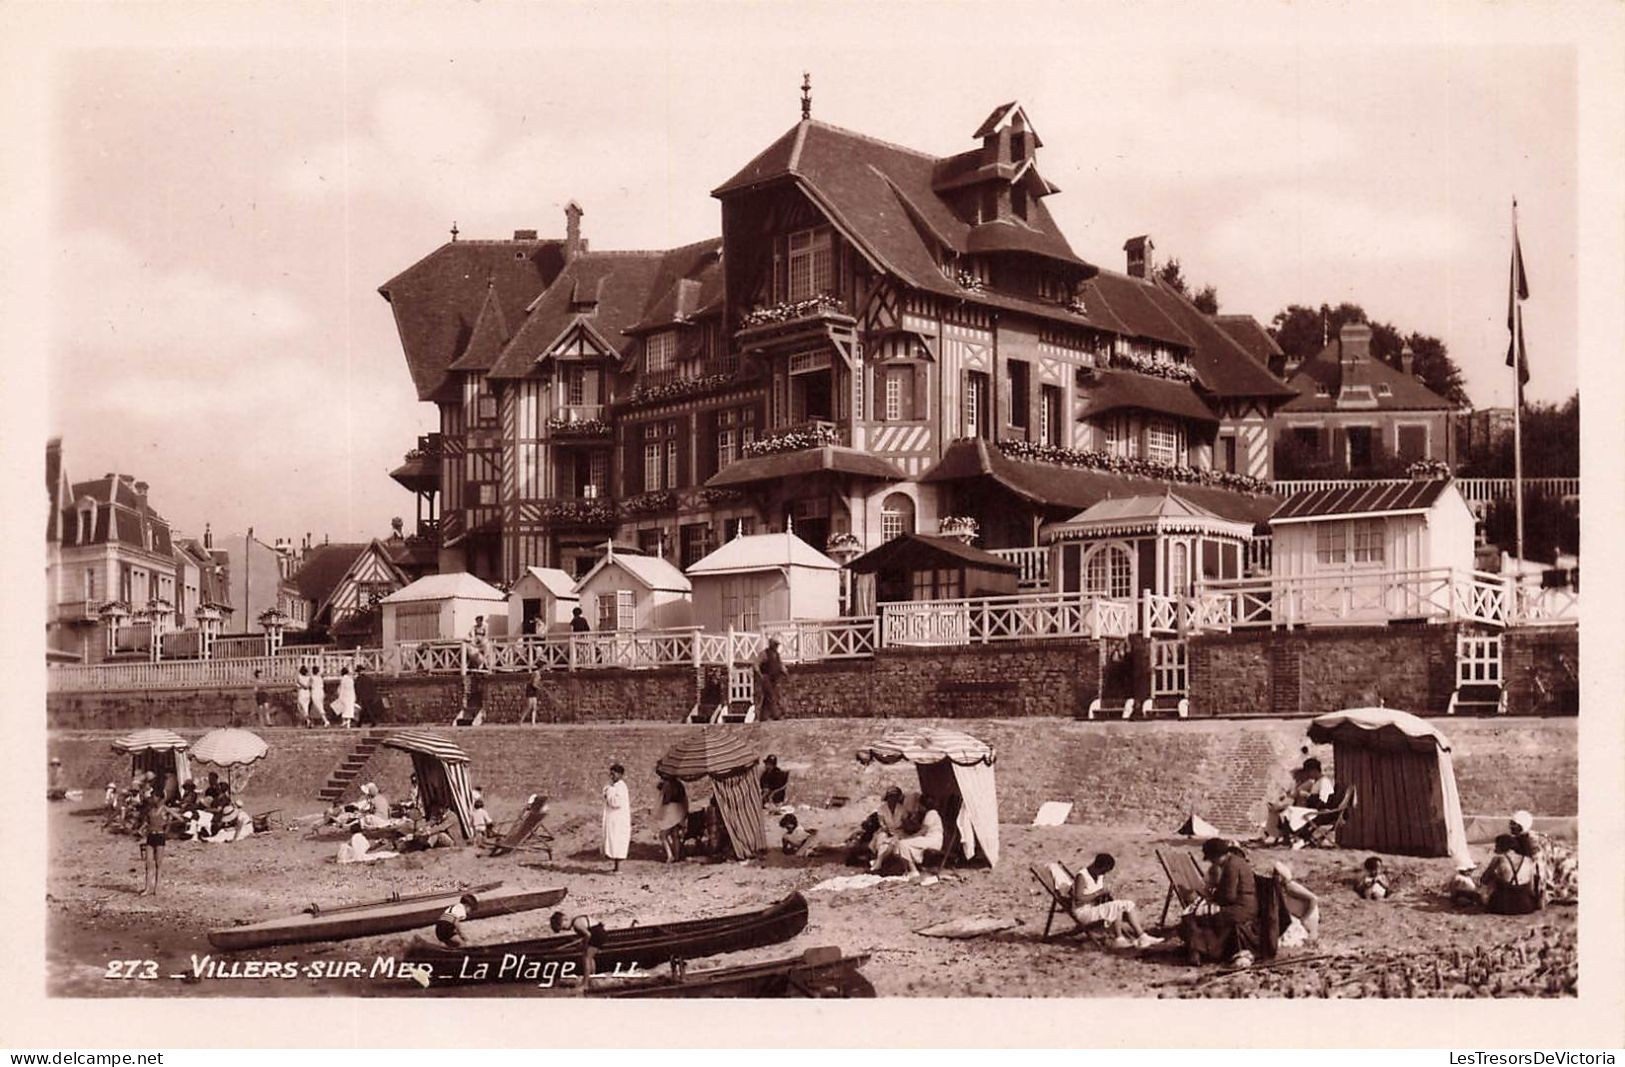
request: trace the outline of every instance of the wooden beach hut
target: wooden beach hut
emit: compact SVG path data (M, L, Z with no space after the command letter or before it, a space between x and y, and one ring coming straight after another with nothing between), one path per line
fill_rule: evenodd
M708 630L721 631L730 627L755 632L764 624L806 620L834 619L840 616L840 565L790 532L738 536L690 566L686 572L693 586L694 623Z
M1325 714L1313 720L1307 733L1312 742L1333 745L1334 775L1339 787L1350 786L1356 790L1356 804L1338 833L1340 846L1396 854L1452 857L1459 865L1471 863L1448 739L1432 725L1411 713L1387 708L1355 708Z

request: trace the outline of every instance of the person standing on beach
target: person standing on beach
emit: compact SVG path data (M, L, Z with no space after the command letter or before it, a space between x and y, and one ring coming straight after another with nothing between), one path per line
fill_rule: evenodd
M143 799L136 831L140 835L144 872L144 887L139 895L158 895L162 852L166 841L167 830L171 815L160 796L154 792L149 794Z
M627 858L631 834L631 814L628 788L624 780L625 769L619 762L610 766L610 782L603 788L603 801L602 822L604 855L612 861L612 873L618 873L621 861Z
M262 683L262 672L256 668L253 675L255 684L254 696L259 722L262 727L270 727L272 723L272 713L269 696Z
M311 694L309 673L306 666L301 665L298 670L298 676L296 680L296 704L300 724L308 727L313 725L310 715Z
M526 711L521 720L522 724L527 718L533 725L539 722L539 713L538 709L539 695L542 681L540 668L532 670L527 681L525 692L526 704Z

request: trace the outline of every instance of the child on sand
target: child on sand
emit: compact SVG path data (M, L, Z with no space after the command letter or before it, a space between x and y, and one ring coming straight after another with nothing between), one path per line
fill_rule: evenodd
M1363 875L1356 885L1356 893L1363 898L1370 900L1382 900L1390 896L1392 892L1382 860L1376 856L1370 856L1363 864Z
M158 794L152 792L143 800L137 828L140 837L144 871L144 887L139 895L158 895L162 851L166 841L167 829L171 814Z
M477 897L471 893L464 893L457 903L447 908L436 921L435 934L442 943L450 947L462 947L465 943L460 923L469 918L471 911L477 904Z

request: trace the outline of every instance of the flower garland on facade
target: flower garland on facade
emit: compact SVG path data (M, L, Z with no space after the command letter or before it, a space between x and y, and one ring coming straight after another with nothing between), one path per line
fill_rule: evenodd
M973 292L982 290L984 283L973 271L961 268L955 272L955 281L960 287Z
M628 515L642 514L672 510L677 506L678 496L675 491L665 490L644 493L627 499L620 504L622 513Z
M963 540L968 544L976 540L979 535L979 523L973 516L945 516L939 520L939 535L947 537L955 537Z
M550 434L556 436L597 437L609 437L612 433L612 427L608 422L602 419L572 420L556 417L549 420L548 429Z
M742 450L742 455L750 458L786 452L790 452L839 444L839 436L834 426L819 424L808 428L793 430L747 443Z
M802 300L790 301L754 308L742 316L741 323L742 328L751 328L759 326L789 322L827 312L845 313L845 306L839 297L827 292Z
M613 503L605 500L574 499L567 498L544 501L539 508L543 521L584 525L609 525L615 522L615 511Z
M1406 469L1407 476L1413 480L1437 480L1451 477L1453 472L1449 464L1437 459L1425 458L1411 463Z
M746 494L741 490L730 488L709 488L701 490L700 497L705 503L719 506L740 503L746 499Z
M665 383L651 386L639 384L632 388L622 406L630 408L677 400L719 389L733 382L735 376L730 373L718 373L694 378L679 379Z
M1110 357L1108 363L1110 367L1130 370L1144 375L1185 382L1198 382L1198 375L1193 367L1164 357L1150 357L1131 353L1115 352Z
M847 551L856 552L861 551L861 542L857 536L850 532L839 532L829 535L826 541L825 548L826 553Z
M118 600L109 600L97 606L94 610L98 616L114 615L128 617L133 613L129 602Z
M999 440L997 446L1001 452L1013 459L1042 462L1061 466L1088 469L1155 480L1222 488L1251 493L1270 492L1270 484L1264 480L1245 475L1164 463L1138 457L1123 456L1095 449L1073 449L1018 440Z

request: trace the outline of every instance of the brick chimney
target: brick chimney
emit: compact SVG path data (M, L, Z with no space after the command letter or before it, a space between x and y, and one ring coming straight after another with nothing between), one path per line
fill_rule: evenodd
M1342 325L1339 335L1340 345L1340 362L1344 364L1360 363L1369 360L1372 331L1368 324L1351 322Z
M578 255L586 250L586 242L581 238L580 221L584 213L582 208L573 200L567 203L564 210L566 221L565 259L567 263L575 259Z
M1129 238L1123 246L1126 253L1126 269L1129 276L1144 279L1149 279L1154 268L1154 244L1149 234Z
M1408 377L1414 377L1414 353L1407 342L1403 347L1400 354L1402 372Z

